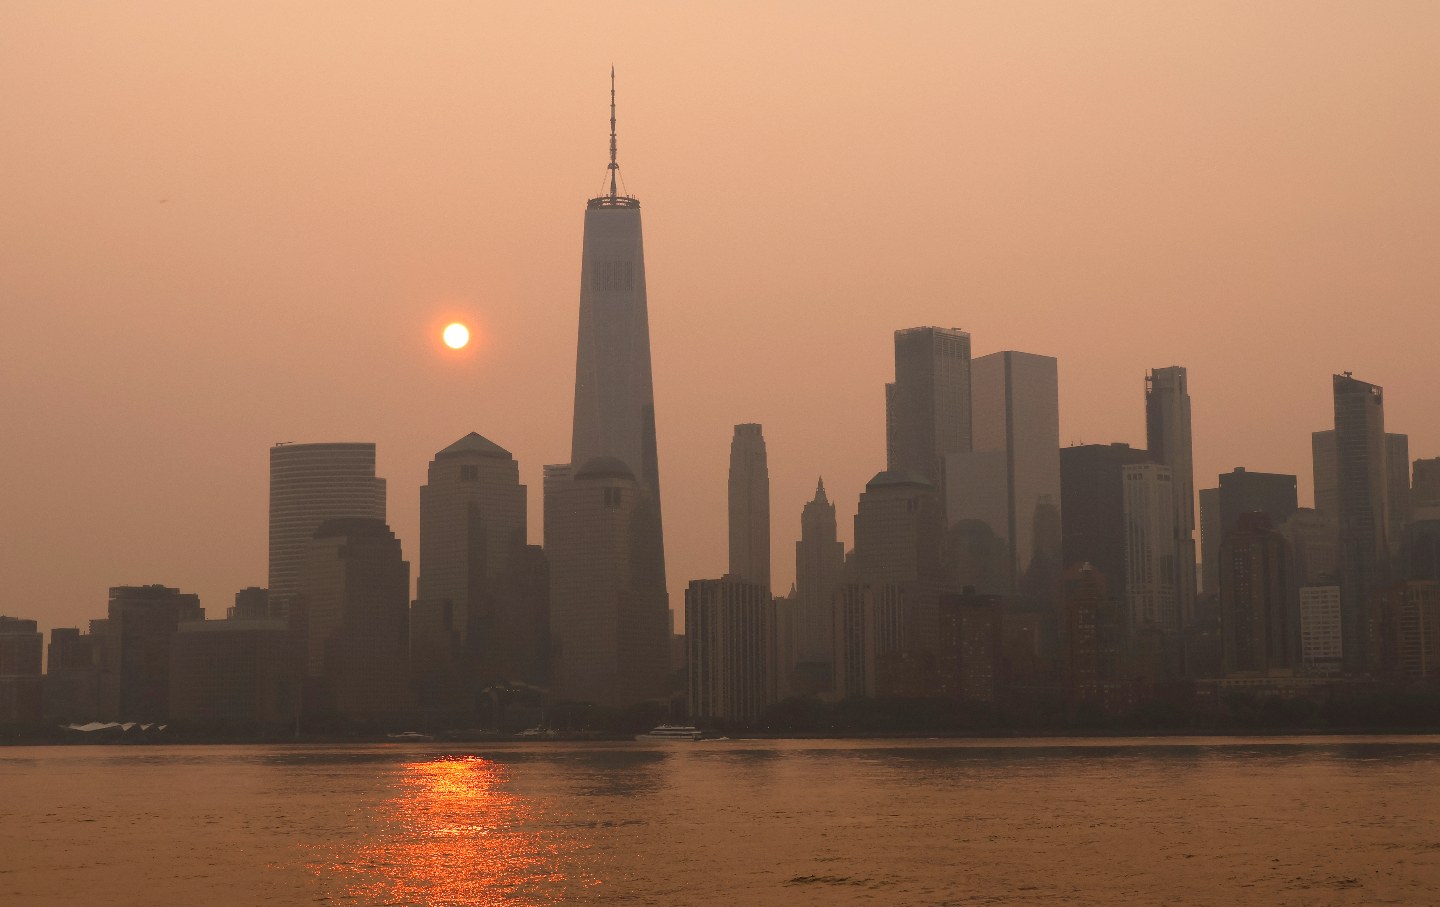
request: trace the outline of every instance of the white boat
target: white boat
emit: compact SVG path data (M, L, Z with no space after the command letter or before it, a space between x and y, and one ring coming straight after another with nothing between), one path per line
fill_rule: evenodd
M702 739L703 735L702 731L692 726L666 725L659 725L645 734L637 735L636 739L642 741L665 740L685 740L694 741Z

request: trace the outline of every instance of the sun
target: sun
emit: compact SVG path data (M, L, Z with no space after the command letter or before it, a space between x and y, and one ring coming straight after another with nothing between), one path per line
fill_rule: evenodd
M449 348L458 350L467 346L470 340L470 332L466 326L458 322L447 325L442 332L443 341Z

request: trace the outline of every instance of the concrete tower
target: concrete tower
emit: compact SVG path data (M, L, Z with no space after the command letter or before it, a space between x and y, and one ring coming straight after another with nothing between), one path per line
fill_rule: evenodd
M1197 587L1194 531L1196 527L1192 439L1191 406L1186 368L1179 366L1152 369L1146 377L1146 418L1148 447L1154 460L1170 469L1174 499L1175 537L1174 586L1177 595L1178 615L1181 627L1188 627L1194 620L1194 601Z
M761 426L757 424L740 424L735 426L731 449L728 483L729 525L729 573L732 577L770 589L770 543L769 482L766 448Z
M269 552L269 602L272 615L285 616L299 587L301 567L310 541L318 527L327 520L353 517L386 520L385 481L375 476L376 449L374 443L313 443L309 444L276 444L270 451Z

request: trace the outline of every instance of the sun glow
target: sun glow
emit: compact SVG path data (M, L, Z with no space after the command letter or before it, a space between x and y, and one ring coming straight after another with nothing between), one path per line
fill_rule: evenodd
M470 330L464 325L458 322L447 325L444 329L442 335L444 343L450 348L458 350L467 346L470 341Z

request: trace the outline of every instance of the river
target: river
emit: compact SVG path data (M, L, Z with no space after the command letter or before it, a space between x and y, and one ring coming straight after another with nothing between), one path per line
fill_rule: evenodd
M1425 904L1440 901L1440 737L1191 738L859 741L729 741L592 744L13 747L0 750L0 904L277 904L534 905L578 902L633 905L1314 904Z

